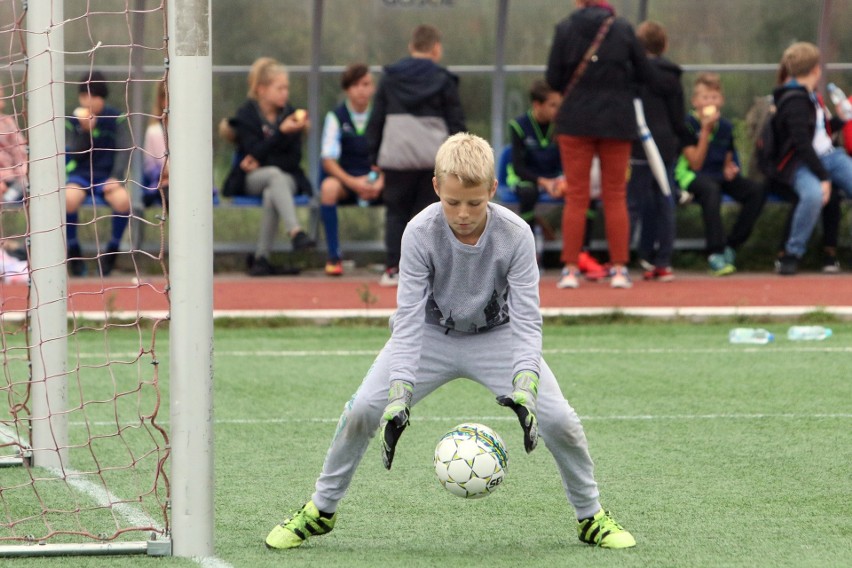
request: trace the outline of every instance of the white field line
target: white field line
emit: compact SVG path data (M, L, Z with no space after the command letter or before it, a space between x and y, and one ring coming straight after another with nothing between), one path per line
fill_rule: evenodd
M679 349L671 348L575 348L543 349L541 354L548 355L623 354L627 355L708 354L716 354L736 352L755 353L852 353L852 346L842 346L834 347L821 345L788 347L758 346L735 345L735 346ZM221 357L329 357L377 356L379 349L372 350L215 350L213 355ZM104 353L79 352L78 357L83 358L104 358ZM124 353L114 352L110 356L131 358L137 357L139 353L129 352Z
M233 568L233 566L227 562L217 557L193 557L192 560L199 564L203 568Z
M573 307L540 308L541 314L545 317L566 317L599 316L617 314L632 316L667 319L680 318L697 318L739 316L764 316L781 317L798 316L816 312L832 314L847 319L852 317L852 306L836 305L838 306L802 305L800 306L717 306L673 307L595 307L579 308ZM284 310L214 310L213 315L214 319L225 318L286 318L319 321L360 318L386 318L395 313L394 309L355 308L353 309L306 309ZM139 318L157 320L168 318L168 312L160 310L146 311L80 311L68 315L95 321L102 321L108 318L131 319ZM8 322L24 321L26 315L24 311L2 313L1 321Z
M93 500L102 507L111 509L117 512L134 526L154 526L158 531L162 531L163 527L145 512L129 503L121 503L122 500L101 486L84 478L85 474L67 468L63 470L58 468L45 468L49 473L58 478L63 479L70 485Z
M163 526L156 521L141 509L128 503L122 503L119 498L101 486L82 477L84 474L66 468L64 471L58 468L46 468L48 472L58 478L64 478L66 482L80 492L88 496L100 506L114 510L126 520L136 526L150 526L155 527L157 531L163 532ZM216 557L192 557L193 561L206 568L233 568L230 564Z
M582 421L666 421L721 420L797 420L852 419L852 413L822 413L810 414L788 413L713 413L709 414L657 415L617 415L595 416L580 416ZM215 425L262 425L315 423L320 424L334 424L338 422L339 417L317 417L311 418L295 417L285 418L248 418L214 419ZM462 422L477 421L500 422L505 421L516 422L517 418L511 414L490 416L440 416L416 415L414 420L424 422ZM93 426L109 427L115 425L115 421L93 421L88 423L80 422L70 422L69 425L74 427ZM169 421L158 421L158 424L167 425Z

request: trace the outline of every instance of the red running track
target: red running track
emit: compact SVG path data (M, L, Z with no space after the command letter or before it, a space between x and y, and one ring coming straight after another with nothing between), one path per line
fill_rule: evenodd
M802 274L791 277L751 273L719 278L693 273L678 273L676 281L667 283L635 281L632 290L614 290L605 282L582 282L578 290L556 290L557 271L543 276L541 288L542 308L674 308L717 307L757 308L770 306L852 307L852 274L827 275L819 274ZM214 309L218 311L252 311L370 309L395 309L395 289L379 287L377 275L363 271L334 279L318 273L286 277L251 278L241 275L218 275L214 281ZM156 311L169 309L165 293L165 279L155 277L136 285L129 276L115 276L105 279L75 279L70 281L68 311ZM0 284L0 312L21 311L26 307L27 288L23 285Z

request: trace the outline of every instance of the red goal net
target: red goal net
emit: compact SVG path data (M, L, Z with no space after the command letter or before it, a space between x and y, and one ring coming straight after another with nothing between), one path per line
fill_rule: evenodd
M152 553L151 542L169 542L169 447L166 376L168 371L168 278L164 258L167 204L166 138L164 124L168 111L166 92L167 54L165 0L38 0L0 0L0 323L0 515L0 555L45 551L50 547L101 546ZM46 67L50 80L41 81Z

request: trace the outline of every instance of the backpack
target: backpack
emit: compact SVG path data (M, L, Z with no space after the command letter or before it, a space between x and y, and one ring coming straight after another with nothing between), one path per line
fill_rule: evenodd
M796 95L797 91L787 91L782 95L777 104L770 104L768 110L762 118L763 122L757 131L757 137L755 141L754 156L757 168L761 175L768 179L781 179L783 171L793 155L793 150L785 140L779 140L777 127L775 119L778 107L789 98Z

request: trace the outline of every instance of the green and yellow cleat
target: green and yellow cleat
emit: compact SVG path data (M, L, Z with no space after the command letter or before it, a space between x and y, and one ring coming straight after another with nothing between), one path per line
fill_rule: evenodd
M311 500L291 518L273 528L266 538L265 543L266 547L272 549L287 549L299 547L311 536L322 535L332 531L337 517L337 513L333 514L331 518L321 517L319 511Z
M591 518L580 520L577 527L579 540L590 545L615 549L634 547L636 542L633 536L613 519L608 511L601 509Z

